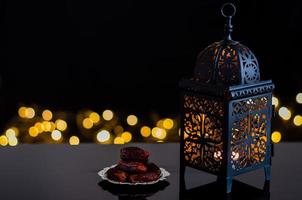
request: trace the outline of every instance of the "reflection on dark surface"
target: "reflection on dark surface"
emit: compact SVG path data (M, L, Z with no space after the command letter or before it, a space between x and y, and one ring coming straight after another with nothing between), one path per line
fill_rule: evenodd
M149 185L145 186L141 185L136 186L124 185L116 185L111 183L107 181L102 181L97 184L103 189L118 197L119 200L147 200L148 198L149 197L153 195L159 191L164 190L168 185L169 187L169 182L165 181L162 181L157 183L153 185Z
M185 190L183 189L180 190L180 200L195 200L199 199L224 200L243 200L241 199L248 200L268 200L270 199L269 182L265 182L263 189L260 189L250 185L243 183L239 181L233 180L233 189L231 194L228 194L224 193L224 188L222 184L216 181L216 182L211 183L201 186L190 189Z

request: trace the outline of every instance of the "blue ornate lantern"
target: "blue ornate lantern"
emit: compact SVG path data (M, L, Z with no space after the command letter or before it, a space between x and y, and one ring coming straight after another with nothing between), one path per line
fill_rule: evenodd
M255 169L264 168L266 180L270 180L271 154L271 141L272 92L274 85L271 80L264 81L260 79L260 74L258 62L255 56L249 48L236 41L232 40L231 36L232 28L231 20L236 11L234 4L225 4L221 10L223 16L227 18L226 29L226 36L222 41L216 42L209 46L198 55L193 78L189 79L183 79L180 83L182 90L181 145L181 173L183 173L186 166L205 171L218 176L220 180L224 180L226 184L226 192L230 194L232 185L232 177ZM227 14L228 9L234 9Z

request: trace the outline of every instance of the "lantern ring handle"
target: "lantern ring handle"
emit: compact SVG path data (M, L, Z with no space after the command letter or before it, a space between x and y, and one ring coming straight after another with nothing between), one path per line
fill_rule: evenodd
M221 10L221 14L225 17L232 17L234 16L236 12L236 8L234 4L232 3L226 3L222 5Z

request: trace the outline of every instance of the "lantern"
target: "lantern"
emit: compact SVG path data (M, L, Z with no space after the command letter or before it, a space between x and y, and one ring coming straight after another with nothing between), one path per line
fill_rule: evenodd
M222 41L216 42L206 48L198 55L193 78L180 80L180 86L182 90L181 101L181 149L181 173L183 173L186 166L205 171L218 176L219 180L225 180L226 192L230 194L232 185L232 178L237 175L257 169L264 168L266 180L270 180L271 156L271 145L270 141L271 135L272 93L274 86L271 80L261 80L258 62L255 56L249 48L236 41L232 40L231 36L232 28L231 20L237 10L233 4L228 3L223 5L221 9L222 14L227 20L225 27L225 37Z

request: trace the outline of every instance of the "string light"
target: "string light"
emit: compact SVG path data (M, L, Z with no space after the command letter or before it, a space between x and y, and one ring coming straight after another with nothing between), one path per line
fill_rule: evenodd
M16 135L17 135L15 130L12 128L10 128L6 130L5 134L8 138L11 137L16 137Z
M143 126L140 130L141 135L144 137L149 137L151 135L151 131L150 127L146 126Z
M291 117L291 113L289 109L285 107L282 107L280 108L278 113L281 118L285 120L289 120Z
M113 117L114 115L112 111L110 110L105 110L102 115L102 116L105 120L110 121Z
M58 141L62 138L62 133L58 130L54 130L53 132L52 130L51 136L53 140Z
M299 126L301 126L302 124L302 116L301 115L297 115L295 116L293 121L294 125Z
M93 126L93 121L89 118L85 118L82 123L82 124L85 129L91 129Z
M278 108L279 102L278 98L273 96L272 99L272 103L276 108L277 106Z
M35 114L35 110L33 108L29 107L27 108L25 114L26 112L26 118L30 119L34 118Z
M51 123L48 121L43 121L42 123L43 127L43 131L48 132L50 132L52 127Z
M302 93L298 93L296 96L296 99L297 103L302 104Z
M57 129L61 131L65 131L67 129L67 125L66 121L62 120L63 119L59 119L55 121L56 127Z
M34 126L38 129L39 133L42 133L44 131L44 127L42 123L38 122L37 123L36 122Z
M127 123L131 126L135 126L137 123L138 122L138 118L134 115L129 115L127 118Z
M12 138L8 138L8 144L11 146L16 146L18 143L18 139L15 137L10 137Z
M30 136L33 137L37 137L39 133L38 127L37 129L34 125L33 127L30 127L28 131Z
M96 124L97 123L100 121L100 117L98 113L94 112L92 112L91 114L90 112L89 119L93 121L92 122Z
M105 130L100 130L102 131L98 132L96 137L99 142L105 142L109 140L110 139L110 135L109 131Z
M164 120L163 123L163 128L167 129L168 130L172 129L174 125L174 123L172 119L168 118Z
M127 132L122 133L121 137L122 137L125 143L127 143L131 141L132 139L132 134L131 133L126 131Z
M76 136L71 136L69 140L69 144L72 145L79 145L80 141L78 137Z
M25 107L21 107L18 109L18 113L19 117L24 118L26 118L26 112L27 108Z
M278 131L274 131L271 136L271 140L275 143L279 143L281 140L281 133Z
M52 119L53 115L51 111L49 110L44 110L42 113L42 118L46 121L50 121Z
M114 144L124 144L125 142L123 138L121 137L116 137L114 140Z
M7 146L8 144L8 140L6 136L5 135L1 135L0 138L0 145L3 146Z
M152 129L152 135L153 137L161 140L165 139L166 135L166 131L165 130L161 128L156 127Z

